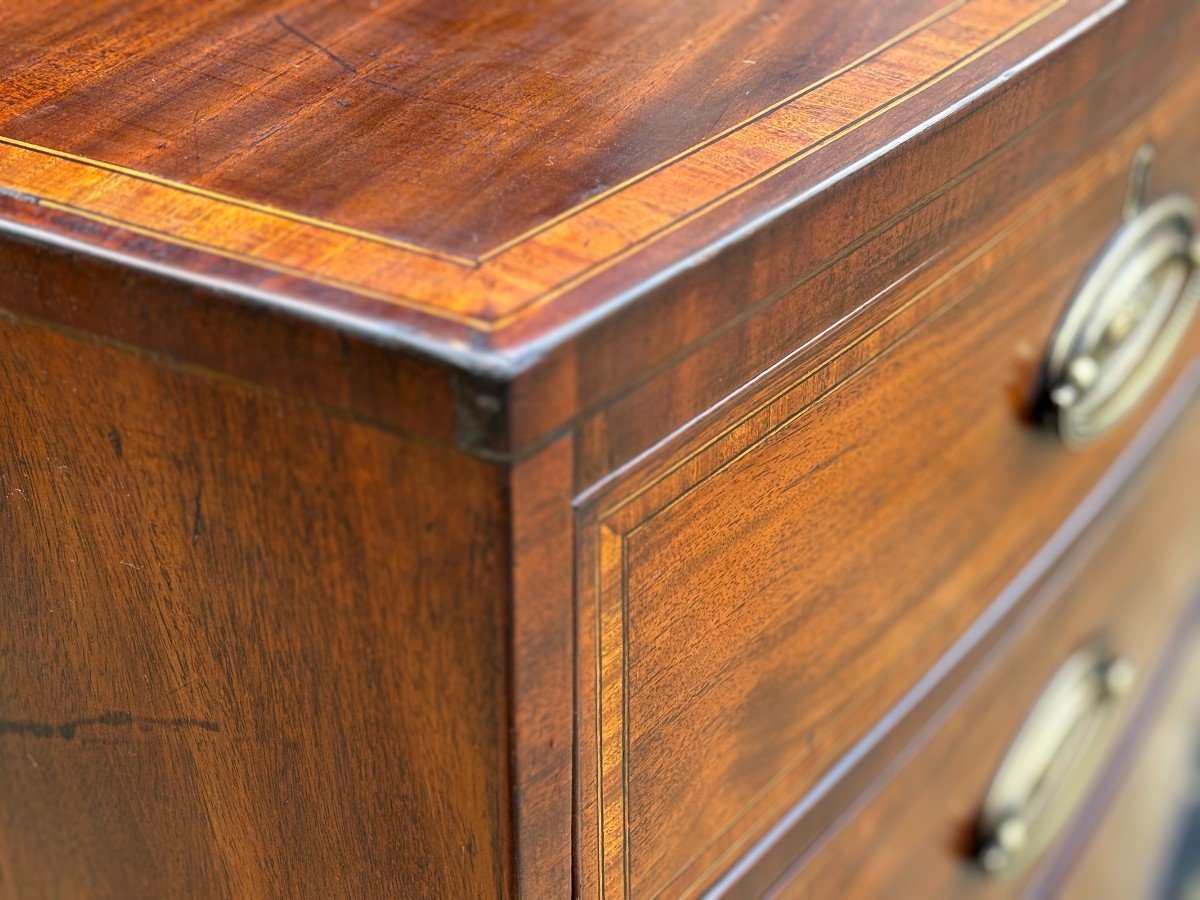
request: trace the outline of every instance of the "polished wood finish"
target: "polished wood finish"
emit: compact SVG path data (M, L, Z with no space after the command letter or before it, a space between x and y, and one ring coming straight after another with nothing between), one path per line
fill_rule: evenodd
M917 0L887 11L865 0L834 6L761 0L737 6L674 0L649 10L635 3L551 5L530 14L518 2L453 6L435 2L320 3L296 1L268 6L247 2L174 5L169 15L147 1L108 10L81 3L53 12L34 6L11 9L1 76L12 88L2 116L5 137L222 195L214 201L268 207L267 216L313 219L310 235L324 226L388 241L401 249L465 263L512 245L688 156L761 120L764 110L820 89L822 81L866 83L872 69L959 52L948 36L970 50L1037 8L1033 2L1007 12L998 4ZM805 110L830 105L820 94L806 100ZM798 57L792 49L807 40L809 51ZM746 134L743 148L759 142Z
M789 807L923 676L1057 529L1119 455L1124 436L1076 455L1028 423L1038 359L1070 291L1119 220L1128 174L1116 161L1138 144L1133 133L1007 218L1000 228L919 289L897 291L895 311L874 330L815 369L784 372L761 402L739 404L715 427L698 431L684 449L645 459L633 474L586 506L581 526L587 552L581 561L580 676L581 720L582 853L586 884L639 895L708 881ZM699 741L704 752L679 755L687 741ZM1200 109L1200 91L1187 102Z
M849 344L893 311L896 284L921 278L937 257L980 241L1011 208L1113 141L1195 63L1189 47L1200 39L1200 17L1195 9L1161 23L1162 10L1141 2L1124 10L1132 16L1101 20L1094 29L1038 63L1033 72L1008 80L859 172L847 173L836 186L755 232L756 245L730 246L716 258L716 273L704 267L682 273L641 302L616 312L573 345L562 347L541 363L555 378L573 385L574 402L583 409L578 482L582 488L623 466L660 440L666 427L683 428L700 414L781 365L814 364ZM522 433L513 442L529 439L564 405L535 370L517 380L511 405ZM1188 172L1188 156L1176 156L1176 142L1191 140L1173 113L1165 109L1145 133L1174 172ZM1166 179L1153 173L1156 191L1188 184L1185 174ZM621 337L630 332L647 335L635 347Z
M1093 526L1078 547L1048 579L1013 630L1016 647L1001 646L979 679L966 681L945 709L945 717L896 757L891 772L851 810L829 838L800 861L780 896L928 897L933 896L1011 896L1021 884L985 876L969 859L978 807L1008 743L1050 677L1071 652L1096 637L1108 638L1114 650L1138 665L1144 682L1153 683L1157 662L1170 643L1172 626L1198 597L1200 559L1195 552L1195 536L1200 525L1200 491L1193 480L1180 478L1200 453L1200 404L1193 400L1177 429L1152 462L1146 484ZM1040 873L1035 869L1021 878L1036 897Z
M894 11L771 2L699 5L679 0L648 15L636 5L584 4L543 17L500 6L439 13L437 4L397 2L347 8L308 1L267 9L243 1L167 11L146 2L108 13L86 2L64 18L53 5L15 9L14 46L0 75L10 87L0 152L8 188L88 217L405 307L489 333L621 260L631 252L878 116L1061 9L1064 0L919 0ZM798 66L792 49L802 37L812 49ZM660 128L661 116L683 107L674 128ZM720 27L696 28L720 16ZM1059 18L1078 21L1082 8ZM706 53L696 34L718 52Z
M495 459L521 458L572 430L582 433L576 489L585 488L791 354L818 351L808 343L835 328L849 332L885 289L949 247L971 239L1013 202L1069 168L1120 130L1194 61L1200 13L1177 0L1142 0L1129 6L1074 0L1002 42L987 43L968 63L820 145L788 167L764 170L754 186L637 248L635 253L493 332L396 305L392 298L325 284L340 268L364 277L419 277L429 257L387 246L404 261L384 265L339 231L332 246L290 234L313 226L283 218L284 232L238 218L252 213L236 203L202 211L176 205L215 202L183 185L161 184L7 143L0 167L0 219L10 236L58 245L67 260L52 267L68 276L98 253L119 262L121 290L91 288L89 308L39 303L40 291L17 290L11 303L32 304L28 312L252 380L279 376L226 348L247 327L246 304L306 319L286 334L299 360L337 328L352 361L378 356L377 344L404 347L431 362L400 377L431 386L429 401L387 403L398 387L375 362L376 380L344 390L337 374L320 368L289 379L288 389L423 433L430 420L456 422L455 443ZM627 225L577 221L574 248L620 237ZM95 215L149 215L165 191L170 217L149 232L137 223L96 222ZM267 255L289 250L310 255L318 271L265 269ZM195 243L193 228L248 243L234 255ZM130 317L125 296L183 292L176 302L138 301L146 312ZM62 165L87 170L65 180L80 196L48 196ZM541 278L558 255L537 254L521 284ZM937 44L936 31L913 36L909 54ZM173 340L178 317L198 320L185 341ZM952 9L927 27L948 28L967 6ZM490 278L485 297L499 303L505 288ZM733 31L723 52L747 59ZM107 197L133 210L91 209ZM60 4L31 7L28 17L48 16ZM339 87L349 75L334 66L326 74ZM488 264L473 268L448 264L455 272L484 273ZM161 284L163 272L194 285ZM226 319L238 319L237 335L226 335ZM66 87L85 77L66 68ZM467 297L458 285L451 292L454 304ZM912 22L898 13L897 35ZM972 0L973 17L989 4ZM346 178L365 177L347 164Z
M506 688L505 481L489 463L366 427L245 386L215 380L7 317L0 326L0 371L5 391L2 540L4 591L0 710L0 856L6 892L45 897L392 895L482 896L504 892L509 873Z
M0 68L0 374L6 606L0 698L0 888L25 896L581 896L763 892L805 862L800 878L843 878L848 809L888 790L892 809L907 811L912 788L880 786L987 667L999 671L1015 622L1040 603L1029 590L1143 465L1200 347L1194 331L1146 405L1106 442L1072 456L1028 417L1042 350L1075 285L1122 215L1130 162L1146 142L1157 150L1146 194L1200 193L1200 7L1184 0L911 0L496 3L167 1L7 3ZM1039 615L1097 624L1109 611L1081 600ZM1001 752L1005 719L987 723L978 756ZM904 836L850 878L890 868ZM1186 469L1186 449L1154 463L1164 473ZM1170 627L1166 604L1144 633Z

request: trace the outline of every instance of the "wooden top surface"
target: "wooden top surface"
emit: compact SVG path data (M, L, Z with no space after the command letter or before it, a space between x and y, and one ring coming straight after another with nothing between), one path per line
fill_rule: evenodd
M766 209L737 199L786 172L798 195L830 169L811 162L866 125L878 149L913 124L900 110L1036 26L1055 36L1100 6L1099 0L916 0L887 4L858 0L576 0L540 3L391 0L256 2L250 0L20 3L1 0L5 52L0 60L0 191L37 207L22 212L23 223L184 271L253 287L309 308L380 321L438 341L489 348L519 346L585 317L645 278L645 264L624 283L610 274L640 254L657 253L650 270L665 271L752 221ZM685 233L701 219L714 227Z

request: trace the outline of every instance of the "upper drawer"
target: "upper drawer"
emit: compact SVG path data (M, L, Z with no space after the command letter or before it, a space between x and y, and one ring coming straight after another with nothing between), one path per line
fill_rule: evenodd
M581 867L585 888L603 893L691 892L710 882L866 733L931 667L1051 536L1106 471L1173 376L1162 377L1132 415L1102 440L1074 452L1029 417L1042 354L1085 270L1121 220L1131 160L1144 140L1161 145L1151 176L1151 195L1188 186L1200 133L1168 135L1200 107L1199 78L1176 91L1118 141L1007 217L987 239L916 284L894 292L875 326L815 367L783 373L761 389L719 410L682 444L666 448L619 483L588 499L580 511L579 640ZM1200 345L1194 328L1167 367L1176 370Z

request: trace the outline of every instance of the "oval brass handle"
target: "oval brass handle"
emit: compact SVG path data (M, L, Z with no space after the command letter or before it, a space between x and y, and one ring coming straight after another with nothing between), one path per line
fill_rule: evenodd
M1102 758L1103 738L1112 722L1115 700L1131 691L1136 671L1128 661L1106 655L1097 645L1076 652L1061 667L1041 695L1010 746L990 786L979 817L977 840L977 860L984 870L993 874L1009 874L1019 871L1045 848L1065 823L1086 792Z
M1167 365L1171 354L1182 339L1200 300L1200 240L1196 235L1196 207L1188 198L1177 194L1158 200L1136 214L1119 229L1083 281L1053 336L1045 364L1043 407L1067 446L1079 447L1102 435L1135 407Z

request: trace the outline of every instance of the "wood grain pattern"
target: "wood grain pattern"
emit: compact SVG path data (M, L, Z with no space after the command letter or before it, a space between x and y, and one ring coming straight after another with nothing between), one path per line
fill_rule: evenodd
M237 385L204 378L4 317L0 324L0 379L6 399L0 431L0 580L5 601L0 610L0 892L25 897L491 896L506 893L512 869L509 825L505 483L498 468Z
M723 249L705 264L679 273L538 361L538 367L516 376L510 395L513 447L526 446L559 429L581 429L578 487L582 490L634 459L717 404L755 391L754 383L778 366L812 362L856 339L893 311L896 284L938 277L933 261L983 240L1011 208L1080 164L1130 128L1159 147L1160 159L1152 176L1161 189L1178 186L1193 189L1193 130L1187 126L1200 32L1200 10L1193 4L1169 16L1170 7L1141 2L1102 22L1019 77L965 105L953 119L922 131L892 153L843 178L826 169L838 187L759 227L750 239ZM653 261L645 260L640 272L653 278Z
M572 869L573 807L574 704L573 677L574 587L571 560L575 551L572 511L565 499L570 493L573 446L567 438L514 468L510 473L512 548L512 592L510 608L513 669L511 677L513 762L513 813L517 894L529 897L565 896L574 881Z
M582 202L590 192L574 186L540 226L481 255L462 250L489 241L475 216L521 226L520 200L544 187L542 151L504 154L507 122L540 116L515 139L535 143L546 127L567 128L553 102L537 105L502 93L485 107L457 104L448 128L477 128L481 149L439 133L427 110L440 92L491 89L500 70L521 71L503 55L503 34L480 46L478 36L513 20L500 9L494 18L435 19L434 32L392 45L407 16L420 20L429 13L402 2L334 21L321 4L293 2L283 13L270 14L235 3L219 4L177 24L154 7L136 4L108 17L109 42L90 47L99 9L76 3L74 17L62 17L54 5L25 6L17 20L16 49L6 75L9 112L0 121L0 186L47 207L387 303L410 306L483 332L501 328L529 309L547 304L620 260L924 92L1062 8L1066 0L957 0L939 8L913 3L886 16L874 12L825 29L801 71L770 77L756 109L726 73L701 70L717 115L673 115L671 130L658 127L652 110L636 110L637 128L610 153L564 151L562 163L585 167L572 179L621 185ZM705 38L726 40L715 60L744 78L760 41L736 42L738 20L767 22L776 41L810 23L815 5L764 4L721 10L734 20ZM445 33L454 39L443 53L446 69L428 67L429 91L395 87L383 52L403 58ZM405 158L404 133L442 160L453 153L452 178L412 177L382 162ZM651 18L629 6L575 12L603 33ZM401 113L371 138L382 146L350 142L356 160L343 149L357 114L378 122L391 109ZM659 149L655 134L681 139L707 122L705 140L685 153ZM442 220L436 230L461 235L448 252L423 248L430 215ZM634 65L613 78L606 90L627 93L631 78L655 79ZM531 18L515 26L552 40L561 24L552 18L535 27ZM340 54L312 36L332 30L356 48ZM689 86L685 78L660 100L677 112ZM1083 0L1061 16L1060 31L1091 11ZM444 83L466 68L488 76L458 87ZM322 108L343 95L355 113L335 116ZM104 97L93 127L79 130L78 118ZM54 16L52 51L39 55L34 40L43 38ZM213 192L226 179L251 198ZM733 128L719 125L743 108L750 116ZM585 133L572 136L585 149L605 139ZM210 71L213 44L224 49L219 71ZM671 27L691 30L695 8ZM311 214L336 205L327 224ZM493 158L521 168L496 173ZM493 192L522 190L515 203ZM215 167L204 165L203 146L216 156ZM260 150L246 148L260 133L267 133ZM382 165L393 183L375 184ZM114 97L112 80L124 77L125 87ZM516 209L497 218L496 203ZM191 114L171 101L184 95ZM590 86L585 72L566 75ZM655 64L679 68L669 57ZM878 45L858 46L877 34ZM610 164L626 175L607 175Z
M581 560L580 695L584 718L580 756L585 884L601 892L637 894L701 887L794 801L922 676L1076 506L1122 447L1119 439L1080 455L1068 455L1023 420L1040 350L1076 280L1117 220L1125 188L1124 174L1105 153L1010 218L1003 227L924 289L908 292L890 318L814 370L801 370L758 405L732 407L726 420L694 437L690 448L646 459L620 487L589 501L581 516L587 551ZM703 751L680 757L683 741L696 741ZM987 512L964 520L963 508Z
M928 731L897 758L891 770L846 816L842 827L798 863L793 879L775 896L926 897L930 896L1011 897L1022 885L984 877L968 860L972 828L988 784L1010 739L1053 672L1073 650L1097 636L1107 636L1115 650L1138 664L1145 684L1153 681L1157 661L1170 642L1173 622L1180 620L1200 585L1200 560L1194 552L1200 502L1194 480L1179 477L1200 454L1200 418L1196 403L1155 459L1149 480L1100 522L1042 588L1042 596L977 678L967 684ZM1025 877L1035 884L1040 876L1036 870Z
M520 241L521 236L722 135L804 86L826 78L962 2L919 0L889 11L859 0L838 7L762 0L736 6L713 2L543 4L532 16L519 3L457 4L389 0L373 3L288 2L267 6L243 1L161 7L143 1L112 10L89 4L64 4L51 24L46 9L13 9L9 21L10 49L0 76L13 84L4 119L11 136L102 160L349 230L460 259ZM816 32L822 35L802 56L789 51ZM96 117L95 131L75 131L79 119ZM711 52L722 43L737 44L745 53ZM656 127L664 118L678 121L674 129Z
M767 837L772 820L817 798L746 889L767 888L887 765L934 710L883 722L974 625L1121 453L1142 419L1077 459L1021 419L1044 341L1086 263L1116 224L1131 156L1147 140L1159 149L1149 192L1200 191L1200 5L1182 0L912 0L899 4L708 0L452 3L423 0L0 3L0 386L11 401L0 419L4 611L0 692L0 888L31 896L528 896L697 893Z
M258 266L256 256L232 259L32 202L30 195L0 191L0 254L25 242L58 247L60 273L68 279L103 255L123 273L110 287L107 274L89 288L84 310L72 296L51 304L24 284L6 299L7 306L243 378L278 380L254 352L228 353L229 343L257 344L245 334L248 306L295 322L288 366L301 370L308 342L328 346L330 329L343 336L345 358L381 375L349 386L317 365L286 380L286 390L386 424L445 440L474 453L496 460L522 459L573 430L584 432L577 446L576 489L584 489L802 347L815 354L831 332L851 333L892 284L913 274L931 259L982 234L1007 205L1060 175L1127 125L1196 60L1200 10L1176 0L1105 4L1073 1L911 97L691 220L550 302L485 335L468 322L436 320L388 301ZM888 7L893 37L918 24L906 6ZM370 279L379 276L357 250L344 258L345 271ZM381 347L420 371L390 377ZM737 33L722 34L710 58L739 53ZM135 179L138 209L167 187ZM943 7L947 15L919 29L950 28L968 10ZM587 249L638 223L580 237ZM937 31L905 38L921 59ZM414 273L444 260L408 258L397 270ZM38 166L76 164L35 154L39 162L20 177L35 180ZM179 317L190 318L188 340L173 340ZM211 228L220 217L205 216L186 227ZM309 246L277 234L279 248ZM501 303L504 291L492 284L484 294ZM429 403L411 399L428 383ZM231 228L228 240L255 240ZM332 240L354 242L355 236L336 232ZM687 126L686 116L662 124ZM347 170L348 179L374 177Z

